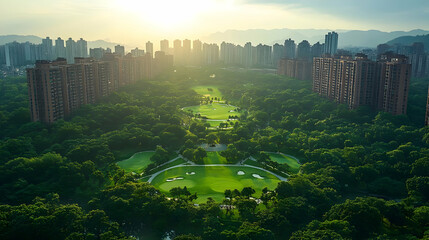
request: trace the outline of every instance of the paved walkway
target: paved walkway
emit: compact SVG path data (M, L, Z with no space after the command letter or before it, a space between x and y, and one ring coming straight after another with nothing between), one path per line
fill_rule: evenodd
M179 153L179 156L164 163L160 165L153 169L155 169L161 167L177 160L181 158L183 158ZM145 172L143 172L139 175L141 175Z

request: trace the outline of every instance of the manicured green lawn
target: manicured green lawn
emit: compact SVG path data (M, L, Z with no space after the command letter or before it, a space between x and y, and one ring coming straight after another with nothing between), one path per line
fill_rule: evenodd
M201 114L201 115L213 120L227 120L230 115L237 116L235 115L239 116L242 115L238 112L234 111L237 107L221 103L214 103L210 104L205 104L196 106L192 106L183 108L184 111L190 111L194 114ZM216 124L219 125L220 121Z
M187 166L185 167L179 167L163 172L153 179L152 184L163 192L168 194L169 190L175 187L187 187L191 193L197 192L198 199L195 201L198 203L206 202L208 197L211 197L220 202L224 197L224 191L227 189L238 189L240 190L245 187L253 187L256 191L255 197L259 197L264 186L274 190L280 180L273 175L261 170L240 166L217 166L213 167L193 166ZM177 178L178 177L184 178L182 180L178 180L167 182L167 179ZM258 179L252 176L252 174L258 174L265 179ZM244 171L245 175L237 175L237 171ZM190 173L195 171L195 175L188 175L185 173Z
M207 156L208 157L204 158L204 164L227 164L227 162L226 158L222 157L220 154L220 152L207 152Z
M125 160L117 162L118 165L127 172L134 172L139 173L141 172L151 163L150 158L156 152L152 151L147 151L145 152L140 152L135 154L131 157Z
M220 92L216 86L197 86L192 88L194 91L203 96L208 97L214 98L215 97L222 98L223 96L221 92ZM207 89L211 88L214 91L210 91Z
M277 162L281 164L287 164L291 167L291 171L294 173L298 173L300 168L300 164L294 159L288 156L282 155L283 154L271 153L266 153L270 156L271 160Z

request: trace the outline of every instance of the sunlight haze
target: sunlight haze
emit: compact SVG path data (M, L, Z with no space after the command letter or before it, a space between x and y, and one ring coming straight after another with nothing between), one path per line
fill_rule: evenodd
M397 1L389 1L381 0L364 7L355 2L334 0L328 1L307 0L301 1L211 0L189 0L177 1L173 0L153 1L123 0L61 1L46 0L32 1L16 0L7 3L9 9L15 9L3 13L0 17L0 35L13 34L47 36L55 37L57 36L78 38L82 37L89 40L101 39L131 45L142 47L144 42L150 40L157 42L161 39L188 38L194 39L202 38L212 33L233 29L237 30L254 29L278 29L282 28L301 29L354 29L358 30L381 29L385 31L408 30L419 28L428 29L428 5L425 1L415 0L417 7L412 7L409 12L400 10L404 3ZM387 8L391 11L396 11L400 14L394 18L382 12L383 8Z

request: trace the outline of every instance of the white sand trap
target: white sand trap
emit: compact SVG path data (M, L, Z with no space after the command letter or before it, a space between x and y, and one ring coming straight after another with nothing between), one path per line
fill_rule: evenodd
M165 180L168 182L172 182L177 180L181 180L185 178L179 177L175 178L173 178Z
M213 110L216 110L216 108L213 108Z
M265 179L262 177L258 174L252 174L253 177L259 179Z
M186 175L195 175L195 172L187 172Z
M237 175L244 175L246 173L243 171L239 171L238 170Z

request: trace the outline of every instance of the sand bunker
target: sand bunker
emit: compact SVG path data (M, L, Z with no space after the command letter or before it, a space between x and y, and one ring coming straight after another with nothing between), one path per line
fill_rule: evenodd
M252 174L253 177L259 179L265 179L262 177L258 174Z
M244 175L246 173L243 171L239 171L238 170L237 175Z
M168 182L172 182L177 180L181 180L185 178L179 177L175 178L173 178L165 180Z
M186 172L186 175L195 175L195 172Z

